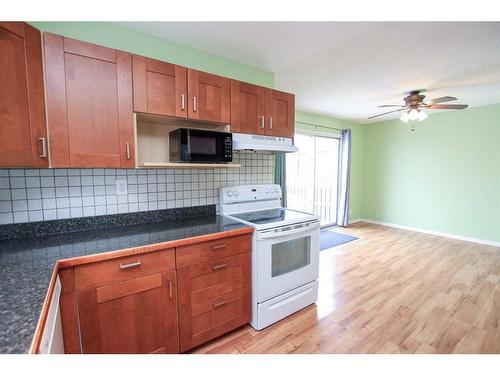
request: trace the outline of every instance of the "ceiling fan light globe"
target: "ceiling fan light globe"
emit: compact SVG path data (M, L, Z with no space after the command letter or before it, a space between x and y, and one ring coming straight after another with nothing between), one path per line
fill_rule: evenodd
M408 112L404 112L404 113L400 118L400 120L406 123L408 123L410 119L409 120L409 116Z
M423 121L428 117L427 113L426 113L422 111L421 110L418 114L418 120L419 122Z
M415 109L411 109L408 113L409 116L409 120L417 120L419 117L419 110Z

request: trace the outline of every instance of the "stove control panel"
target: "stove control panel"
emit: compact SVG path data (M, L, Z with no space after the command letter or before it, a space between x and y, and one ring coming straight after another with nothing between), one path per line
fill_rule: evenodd
M223 204L232 203L238 203L256 201L261 201L275 199L279 199L282 197L282 193L280 185L276 184L270 185L249 185L225 187L220 189L220 199Z

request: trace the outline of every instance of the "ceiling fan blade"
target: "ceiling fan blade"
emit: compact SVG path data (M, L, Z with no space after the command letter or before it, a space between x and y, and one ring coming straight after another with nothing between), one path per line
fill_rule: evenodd
M468 107L468 105L452 104L432 104L425 107L428 109L442 109L457 110L464 109Z
M378 108L389 107L396 107L400 108L407 107L404 105L379 105Z
M449 96L443 96L445 97L441 97L433 99L428 103L430 104L435 104L447 102L457 100L457 98Z
M401 111L406 110L406 106L405 108L395 110L379 114L369 117L368 119L371 119L381 116L392 113Z

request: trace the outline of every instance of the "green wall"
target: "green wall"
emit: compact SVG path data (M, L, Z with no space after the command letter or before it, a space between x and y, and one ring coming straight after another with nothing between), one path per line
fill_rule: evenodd
M362 217L363 178L363 172L364 126L356 123L313 114L304 112L296 112L296 122L302 121L328 127L343 129L344 128L350 128L352 132L351 165L350 198L350 219L351 221ZM297 129L310 130L314 131L315 127L297 123ZM315 131L328 132L328 129L320 128ZM334 129L332 132L336 132Z
M423 123L417 123L415 132L409 131L409 126L398 119L364 126L364 150L363 154L364 180L362 217L385 222L499 242L500 238L500 105L471 108L462 111L446 112L431 114Z
M109 23L103 22L30 22L33 26L42 30L101 45L143 55L154 58L224 76L272 88L274 84L274 74L248 65L243 64L182 45Z

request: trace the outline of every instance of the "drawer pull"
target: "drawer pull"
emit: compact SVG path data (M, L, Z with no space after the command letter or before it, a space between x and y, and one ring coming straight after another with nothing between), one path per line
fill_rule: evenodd
M172 299L173 297L173 284L171 280L169 280L169 298Z
M215 251L219 249L227 248L226 247L226 245L224 244L222 245L212 246L212 250Z
M216 270L225 268L228 265L226 264L221 264L217 265L214 265L212 268L212 270Z
M226 300L224 300L213 304L213 307L216 308L224 305L228 303L228 301Z
M137 262L125 264L120 264L120 269L126 269L140 266L142 262L138 261Z

